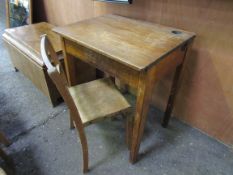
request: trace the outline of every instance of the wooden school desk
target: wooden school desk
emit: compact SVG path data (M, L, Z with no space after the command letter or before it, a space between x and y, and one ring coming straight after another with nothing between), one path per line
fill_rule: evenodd
M185 31L152 23L136 20L114 15L107 15L75 23L67 26L54 28L53 31L61 36L63 47L63 52L65 56L65 65L68 81L70 85L75 85L79 77L75 72L74 62L77 58L119 79L124 83L132 87L137 89L136 112L135 110L134 122L130 152L130 160L132 163L136 161L144 128L152 92L155 84L164 74L172 70L176 69L174 80L165 115L163 125L166 126L170 117L177 88L177 84L188 47L196 34Z

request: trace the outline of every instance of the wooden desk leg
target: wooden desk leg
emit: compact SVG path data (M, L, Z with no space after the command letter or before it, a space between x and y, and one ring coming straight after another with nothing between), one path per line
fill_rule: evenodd
M75 76L76 69L75 64L75 58L72 56L66 53L65 41L64 38L61 37L60 39L61 39L62 46L64 57L65 70L68 83L69 86L72 86L77 84L77 80ZM74 127L74 122L70 111L70 129L73 129Z
M182 70L184 62L186 57L188 46L189 45L185 45L184 52L183 60L182 64L181 64L177 66L173 80L172 87L170 93L169 99L167 105L164 116L162 123L162 125L165 129L168 126L170 118L171 118L171 114L173 109L175 100L179 86L180 81L180 77Z
M77 84L77 80L75 72L76 72L76 68L75 61L76 58L68 54L67 55L66 49L65 42L64 38L61 37L62 48L63 50L64 58L65 70L67 79L69 86L73 86Z
M144 131L144 127L146 120L149 107L149 105L151 94L151 85L150 81L148 81L149 76L144 72L145 73L141 73L139 82L138 87L137 98L135 115L134 120L133 132L131 146L130 155L130 159L131 163L135 163L137 158L137 153L138 155L141 139Z
M64 60L65 62L65 69L68 82L69 86L73 86L77 84L77 78L75 77L76 73L75 74L76 70L75 61L76 61L74 57L68 54L67 53Z
M165 129L168 126L170 118L171 118L171 114L174 106L174 102L177 94L178 84L182 68L182 65L178 65L180 66L177 66L173 81L172 86L170 93L169 99L167 105L164 116L162 123L162 125Z

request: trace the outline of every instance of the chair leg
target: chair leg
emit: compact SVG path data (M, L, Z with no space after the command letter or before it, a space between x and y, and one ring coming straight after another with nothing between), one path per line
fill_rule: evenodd
M132 136L133 124L133 118L131 116L127 116L129 117L126 117L126 144L127 144L129 151L131 147Z
M83 173L87 173L88 171L88 147L86 137L84 133L82 136L80 134L81 145L82 143L83 160Z
M73 119L72 118L72 112L70 110L70 129L74 129L75 128Z
M78 119L75 117L73 117L73 119L75 123L75 125L78 131L82 147L83 157L83 173L87 173L88 171L88 148L87 141L84 129L82 125L79 123L81 123L81 119L79 122Z
M11 144L11 143L5 136L1 131L0 134L0 142L4 144L6 146L10 146Z

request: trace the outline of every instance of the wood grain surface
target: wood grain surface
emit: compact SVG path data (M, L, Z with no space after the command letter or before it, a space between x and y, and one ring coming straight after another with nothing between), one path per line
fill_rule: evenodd
M23 26L14 28L8 29L5 30L5 34L11 37L12 44L17 45L17 47L21 49L23 53L24 52L30 54L31 58L38 64L42 66L43 66L43 63L40 52L40 36L46 34L52 41L55 48L56 52L58 52L62 50L59 36L55 34L52 30L55 26L48 23L42 22L37 24L36 24L28 26L28 25Z
M233 74L233 61L232 57L233 53L233 1L229 0L207 0L203 1L199 0L195 1L191 0L135 0L132 5L108 4L110 3L95 2L91 0L60 0L58 4L56 0L45 1L47 0L39 0L35 2L37 12L35 15L38 21L42 20L46 20L54 24L63 25L100 15L107 14L117 14L129 17L153 22L195 32L198 35L192 48L188 53L184 71L182 78L183 82L177 98L178 103L175 104L174 115L191 125L220 140L229 145L233 145ZM167 76L156 85L153 96L153 104L157 107L163 110L165 109L172 80L172 76Z
M194 38L195 34L193 33L152 23L131 19L115 15L106 15L100 17L94 18L62 27L57 27L52 30L57 33L81 45L91 49L114 60L130 67L137 70L141 70L147 68L158 61L178 47L186 42L190 39Z
M65 71L49 39L44 35L41 40L41 52L42 58L47 68L47 72L50 77L53 81L62 96L70 111L71 129L75 126L78 132L80 139L82 147L83 157L83 173L88 172L88 147L84 127L88 125L104 119L108 117L119 116L118 114L123 113L130 110L131 106L117 88L110 78L99 79L86 83L74 86L69 86L67 80ZM126 131L130 131L127 128ZM128 137L128 134L125 135ZM130 125L130 123L127 124Z

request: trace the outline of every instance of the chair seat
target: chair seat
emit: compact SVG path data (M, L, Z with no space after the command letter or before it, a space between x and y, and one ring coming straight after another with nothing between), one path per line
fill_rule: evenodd
M70 87L69 88L70 93L72 97L74 100L76 106L79 111L80 117L84 125L86 125L97 121L107 117L110 117L120 112L124 112L130 108L130 105L124 97L119 91L113 82L108 78L103 78L105 79L100 79L83 84Z

